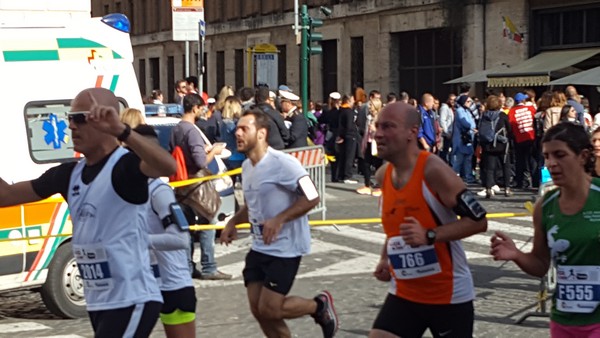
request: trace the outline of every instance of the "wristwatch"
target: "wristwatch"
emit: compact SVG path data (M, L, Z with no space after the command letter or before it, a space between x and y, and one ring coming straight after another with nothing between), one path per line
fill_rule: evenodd
M435 244L434 243L436 239L436 234L435 230L430 229L426 231L426 235L427 243L429 245Z

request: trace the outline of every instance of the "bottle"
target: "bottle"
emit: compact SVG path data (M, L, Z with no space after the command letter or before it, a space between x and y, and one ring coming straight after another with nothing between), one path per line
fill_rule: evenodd
M552 179L548 169L544 166L541 170L541 184L551 183Z

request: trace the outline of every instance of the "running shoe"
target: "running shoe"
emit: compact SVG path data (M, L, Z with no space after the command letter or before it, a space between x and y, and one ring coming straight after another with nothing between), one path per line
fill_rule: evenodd
M362 195L371 195L372 193L371 188L366 186L359 188L355 191L359 194Z
M382 193L380 188L374 188L376 189L372 189L371 195L375 197L380 197Z
M324 338L330 338L334 337L339 327L339 323L336 311L334 307L333 299L331 295L328 291L323 291L314 298L320 300L323 304L323 308L312 316L317 324L321 326Z

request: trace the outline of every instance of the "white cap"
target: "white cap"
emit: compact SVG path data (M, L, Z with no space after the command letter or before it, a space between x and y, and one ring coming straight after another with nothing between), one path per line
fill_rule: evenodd
M341 94L338 92L333 92L329 94L329 97L332 99L336 100L340 100L341 98Z
M207 101L208 104L213 104L217 101L215 99L211 97L212 98L208 98Z
M269 91L269 97L273 99L277 98L276 97L276 96L275 92L271 91Z
M301 98L295 94L290 92L284 91L280 91L280 95L282 99L286 99L292 101L297 101Z

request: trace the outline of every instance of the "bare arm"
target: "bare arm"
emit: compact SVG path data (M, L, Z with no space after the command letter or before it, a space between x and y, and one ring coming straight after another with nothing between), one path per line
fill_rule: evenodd
M242 223L249 223L248 209L245 203L240 209L227 223L220 236L220 244L230 244L233 240L237 239L237 230L235 226Z
M34 190L30 181L19 182L12 185L0 178L0 207L12 206L26 203L38 201L42 199Z
M238 224L249 223L248 208L246 205L244 205L240 207L240 210L234 214L227 223L227 226L234 226Z
M451 168L436 156L429 156L425 170L425 178L427 183L431 187L442 203L446 207L452 209L457 206L457 196L467 187ZM436 228L436 242L446 242L461 239L477 233L484 232L487 230L487 217L477 221L467 217L463 217L459 220Z
M550 257L542 222L542 209L541 204L541 200L536 203L533 216L534 232L533 247L531 252L525 253L519 250L511 239L505 234L501 232L497 232L491 239L491 253L495 260L512 260L526 273L538 277L543 277L548 271L550 264Z

